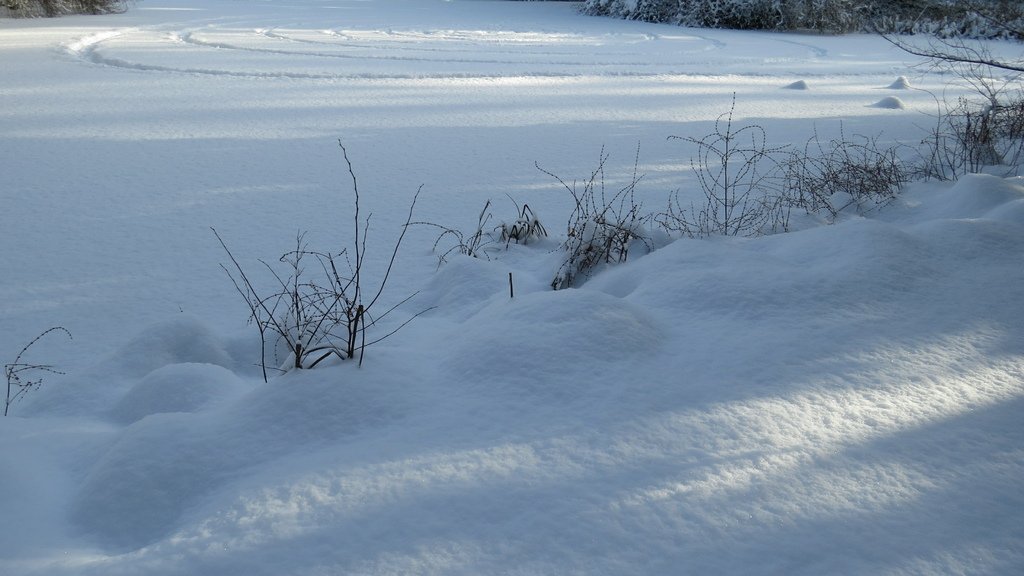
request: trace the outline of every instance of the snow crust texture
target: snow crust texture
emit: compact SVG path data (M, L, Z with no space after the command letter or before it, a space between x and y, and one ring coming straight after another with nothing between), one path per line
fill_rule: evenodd
M668 135L703 135L737 92L737 120L762 124L773 141L803 142L816 131L909 137L934 100L907 87L938 88L944 79L920 75L882 39L709 31L583 17L564 2L384 1L281 2L150 0L121 15L0 23L0 154L5 160L0 230L6 272L0 278L0 352L18 350L42 326L66 324L76 341L32 351L62 368L0 421L0 575L666 574L1016 574L1024 564L1024 179L973 174L953 183L915 183L889 206L786 234L748 239L678 240L601 271L578 288L551 292L558 237L572 201L534 162L571 180L588 175L604 141L610 190L629 180L639 140L644 205L661 206L669 190L696 191L686 149ZM369 349L363 367L343 361L261 380L257 337L219 263L225 259L208 228L214 225L255 275L307 229L309 242L334 249L349 238L351 200L336 141L340 136L352 154L370 221L367 276L377 275L417 184L426 182L417 219L468 227L489 198L498 218L515 215L506 193L537 210L555 239L494 250L490 259L454 256L438 269L433 228L412 227L385 297L395 303L416 292L392 322L426 311L398 334ZM873 107L882 90L899 90L898 106Z

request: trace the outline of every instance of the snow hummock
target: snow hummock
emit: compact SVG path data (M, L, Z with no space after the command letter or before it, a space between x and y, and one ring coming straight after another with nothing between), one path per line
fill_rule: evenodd
M773 145L848 132L918 142L920 117L902 106L884 111L864 106L896 72L910 74L915 61L873 35L814 37L684 28L579 16L571 3L396 0L254 2L247 0L166 0L117 15L0 22L0 152L5 160L0 242L4 249L0 349L4 363L45 327L65 325L74 341L41 341L25 358L59 368L0 421L0 573L16 575L547 574L1013 574L1024 564L1024 265L1024 179L972 174L952 183L915 182L890 204L769 237L660 240L569 290L550 291L573 198L534 163L572 183L590 175L604 146L607 190L628 184L638 161L637 199L656 212L672 191L700 200L686 142L666 136L701 137L735 99L735 122L762 125ZM258 337L245 306L218 264L227 259L208 228L215 226L256 281L275 286L266 269L305 229L312 248L339 250L351 240L351 196L338 138L351 153L369 226L366 278L379 279L412 194L423 183L415 220L469 228L490 198L496 223L517 217L505 194L539 213L552 237L527 245L497 246L480 260L453 254L438 268L434 227L411 226L385 291L382 309L414 296L383 321L389 329L422 311L405 329L368 349L363 367L347 361L261 379ZM792 76L814 78L814 97L777 91ZM914 86L940 94L947 79L924 73ZM908 109L933 102L927 93L900 94Z
M900 90L906 90L911 88L910 82L906 76L900 76L888 86L889 89Z
M888 96L873 104L872 107L877 108L895 110L901 110L906 108L905 103L900 98L893 96Z
M214 404L220 400L234 396L246 386L233 372L219 366L207 364L184 363L180 364L169 364L153 371L138 381L111 409L111 417L128 425L152 414L181 412L186 413L196 412Z
M808 90L809 86L806 80L798 80L783 87L784 89L799 90Z

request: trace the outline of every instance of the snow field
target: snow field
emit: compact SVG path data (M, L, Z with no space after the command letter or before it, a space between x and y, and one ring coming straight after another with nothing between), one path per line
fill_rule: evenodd
M1024 184L1019 177L969 176L954 184L915 183L888 208L783 235L752 239L679 240L597 274L576 290L549 291L570 199L534 162L569 180L587 177L605 143L609 189L628 179L638 141L644 208L659 210L672 190L694 191L687 150L667 135L703 135L737 92L737 117L764 125L772 142L801 144L816 130L914 140L935 104L919 87L941 94L946 79L917 73L904 56L870 36L818 37L691 30L577 16L566 3L398 1L204 2L147 0L124 15L0 24L0 154L8 164L0 189L4 273L0 278L0 350L16 350L48 324L67 325L76 340L40 346L36 357L64 368L0 421L0 510L0 574L879 574L1016 573L1024 564L1024 430L1019 416L1024 405ZM371 225L371 283L419 184L425 184L415 219L468 228L488 198L499 220L513 217L505 193L537 210L554 239L492 252L491 260L456 257L437 269L433 228L413 227L385 296L393 302L419 291L400 314L430 309L397 335L369 349L363 368L342 362L261 382L256 336L218 263L226 260L208 229L214 225L251 270L288 248L301 228L315 246L338 246L349 238L350 203L336 138L351 151ZM903 109L871 107L897 93Z

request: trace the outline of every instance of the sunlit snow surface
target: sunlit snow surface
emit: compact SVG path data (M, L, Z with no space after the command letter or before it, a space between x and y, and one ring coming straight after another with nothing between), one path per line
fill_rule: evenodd
M955 184L915 184L891 206L775 237L676 241L595 276L577 290L549 291L572 198L534 163L570 182L590 175L604 147L608 188L622 186L639 160L638 198L650 212L664 209L669 193L694 194L690 146L667 136L703 136L736 95L736 119L764 126L772 145L859 134L915 144L934 123L935 99L962 93L880 39L697 30L579 16L569 3L408 0L144 1L122 15L0 22L0 361L6 362L49 325L65 325L75 337L43 339L27 356L62 368L0 421L0 572L4 575L667 574L1017 574L1024 567L1024 180L972 175ZM535 209L556 239L437 266L432 227L412 227L384 297L392 303L420 290L392 321L434 307L395 336L369 349L362 369L346 363L261 382L256 334L220 263L227 259L209 229L214 226L253 271L289 248L300 229L317 248L340 249L351 237L351 194L337 139L350 150L370 225L370 277L378 278L414 191L424 184L415 219L469 229L488 198L498 219L513 218L512 198Z

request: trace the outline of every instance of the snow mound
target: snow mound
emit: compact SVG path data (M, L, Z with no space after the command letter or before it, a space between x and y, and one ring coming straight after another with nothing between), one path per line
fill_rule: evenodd
M904 103L900 98L893 96L886 97L871 105L871 107L885 109L901 110L906 108Z
M1005 179L989 175L977 174L962 176L954 186L944 193L940 193L939 198L943 200L935 203L936 207L933 217L958 218L975 218L996 219L1024 224L1024 220L1014 217L1014 213L1019 213L1019 207L1024 198L1024 181L1019 178Z
M537 292L495 302L463 323L461 332L449 342L442 367L463 383L466 393L488 397L501 396L512 402L545 405L557 405L581 399L596 393L593 382L582 379L563 379L566 366L589 366L596 370L611 370L622 358L647 357L660 347L662 330L655 320L625 300L591 290ZM558 381L558 387L548 384Z
M470 282L478 310L451 327L441 322L423 350L438 366L421 372L424 385L347 378L345 366L287 377L208 419L182 415L151 416L131 427L123 443L164 425L163 435L152 438L163 458L126 443L114 469L133 476L89 479L85 486L109 491L75 516L90 518L89 530L118 542L127 523L159 544L119 560L124 573L143 568L147 553L168 563L161 572L213 573L224 558L264 574L330 567L330 573L387 573L382 562L401 557L400 567L422 573L438 558L458 557L460 573L495 573L511 563L548 554L566 563L618 561L617 550L638 546L637 561L657 557L661 574L687 561L709 573L745 573L766 556L802 559L818 542L848 535L851 521L867 537L816 554L814 562L870 574L874 552L900 558L906 531L925 534L924 548L949 546L959 519L990 518L1001 531L1017 530L1004 502L1019 496L1019 463L992 465L991 456L1020 446L1017 336L1024 309L991 305L1012 300L1024 275L1014 256L1024 251L1024 232L1019 225L967 215L1002 213L1022 197L1015 181L970 177L940 195L922 196L922 205L897 207L891 220L855 217L831 226L755 239L683 240L597 275L580 288L505 298L488 262L456 264L482 279ZM705 530L743 520L743 531L722 531L731 564L704 547ZM383 410L412 387L420 391L414 417ZM665 514L697 519L698 527L664 530ZM810 524L781 539L774 528L782 520ZM355 420L352 432L321 430ZM990 279L984 297L977 296L978 277ZM969 488L979 486L993 497L980 498ZM133 508L149 493L148 509ZM552 573L565 563L537 568Z
M107 363L109 368L123 374L140 377L166 365L190 363L212 364L231 368L234 362L225 349L223 341L200 319L194 316L183 314L170 320L153 325L139 332L133 339L110 358Z
M233 373L223 367L207 364L188 363L164 366L150 373L135 385L111 410L111 415L116 421L128 424L153 414L175 412L195 412L230 397L247 388L246 384Z
M894 82L890 84L887 88L897 90L906 90L911 88L909 80L904 76L899 76Z
M129 428L104 456L97 461L83 481L70 506L70 520L80 532L95 544L114 550L130 550L152 541L168 533L176 520L180 509L222 478L226 472L237 468L238 455L236 450L224 450L233 445L232 438L217 438L216 442L207 442L215 438L209 419L183 418L177 415L163 414L147 418Z
M126 344L73 378L56 379L28 397L22 408L24 414L45 415L77 415L106 413L118 422L129 423L152 413L196 410L238 391L239 381L228 371L238 364L226 349L225 342L202 321L194 316L182 314L143 329Z
M810 85L804 80L801 80L794 82L783 87L783 89L800 90L808 90Z
M149 415L127 427L89 470L70 506L71 520L85 538L109 551L135 550L173 533L184 513L203 502L213 491L257 466L294 452L341 441L362 430L394 419L401 401L390 395L408 375L401 370L387 379L364 373L342 385L339 377L354 366L348 365L328 370L286 375L245 394L244 401L196 413L169 413ZM199 373L222 384L233 381L231 375L210 367L170 366L139 383L144 387L118 407L130 416L146 411L152 401L166 395L151 390L158 382L169 386L177 376Z
M994 220L999 220L1007 222L1012 222L1020 224L1024 224L1024 198L1001 205L988 213L988 217Z
M456 319L460 321L470 317L478 312L493 300L508 298L508 269L500 264L479 258L456 255L448 258L447 262L437 270L430 280L426 288L421 291L416 300L418 306L422 308L435 308L444 310L446 314L454 314Z
M632 275L645 279L630 296L628 301L660 310L659 319L685 327L688 347L703 346L702 339L731 338L728 327L746 326L748 331L755 332L754 326L782 326L820 323L826 319L848 317L859 292L869 293L885 308L890 300L898 300L924 278L934 275L922 253L921 242L896 226L873 220L858 218L839 224L750 241L679 241L638 261L632 266L612 271L591 281L591 287L601 289L620 284ZM802 295L812 287L816 298L807 301Z
M982 174L963 175L955 184L944 186L922 186L914 187L900 198L901 205L893 207L883 218L918 223L934 220L959 219L987 219L1024 224L1024 218L1020 217L1021 205L1024 201L1024 179L1018 177L1006 178Z

